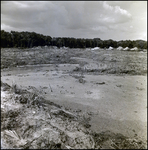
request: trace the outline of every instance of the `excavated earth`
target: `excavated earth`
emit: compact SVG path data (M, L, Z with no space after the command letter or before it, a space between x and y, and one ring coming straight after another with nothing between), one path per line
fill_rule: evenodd
M1 49L1 148L43 149L76 149L80 148L87 149L143 149L147 148L147 64L146 57L147 53L145 50L137 51L120 51L116 49L112 50L98 49L94 50L88 49L73 49L63 48L59 49L55 47L38 47L30 49Z

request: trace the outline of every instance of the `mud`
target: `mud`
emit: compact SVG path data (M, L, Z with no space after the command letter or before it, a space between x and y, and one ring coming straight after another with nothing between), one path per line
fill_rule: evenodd
M33 93L23 90L18 94L15 93L14 89L8 86L7 84L1 83L2 87L1 96L1 148L3 149L7 148L7 149L11 148L18 149L16 148L29 149L79 149L81 148L86 149L95 148L99 149L110 148L116 149L117 148L145 148L145 143L137 138L133 139L126 137L121 134L116 134L109 131L103 132L99 134L95 133L90 130L89 118L83 115L78 112L71 112L62 108L62 109L51 104L44 103L44 99ZM27 103L23 103L19 100L23 97L27 99ZM6 87L10 88L6 91L2 90ZM38 105L39 100L40 104Z
M108 51L101 49L92 51L89 49L56 49L51 47L47 48L42 47L31 49L2 49L1 62L1 76L2 86L1 97L2 101L1 105L2 111L1 122L2 148L45 148L54 149L95 148L102 149L107 148L120 149L125 148L137 149L146 147L147 139L147 73L146 52L141 52L112 50Z

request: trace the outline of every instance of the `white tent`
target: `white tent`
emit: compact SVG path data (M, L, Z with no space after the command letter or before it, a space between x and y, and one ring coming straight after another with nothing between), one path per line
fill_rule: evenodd
M136 47L133 48L129 50L134 50L132 51L137 50L139 49Z
M127 47L122 50L129 50L129 48Z
M116 49L118 50L122 50L124 48L120 46Z
M110 46L107 50L112 50L114 48Z
M99 47L95 47L90 50L99 50Z

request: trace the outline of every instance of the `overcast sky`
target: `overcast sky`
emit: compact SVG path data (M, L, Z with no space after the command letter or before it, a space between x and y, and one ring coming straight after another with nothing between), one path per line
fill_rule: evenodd
M138 39L147 40L147 1L1 1L1 29L7 31L26 31L39 33L44 35L48 35L52 37L63 37L86 38L101 38L102 40L106 40L111 39L119 41L120 40L136 40Z

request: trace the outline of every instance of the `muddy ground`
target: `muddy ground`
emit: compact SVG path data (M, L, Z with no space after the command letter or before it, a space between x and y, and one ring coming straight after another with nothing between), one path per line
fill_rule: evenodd
M107 148L142 148L146 147L147 139L147 70L146 51L132 51L106 50L102 49L98 50L84 49L68 49L64 48L58 49L54 47L39 47L30 49L1 49L1 72L2 90L1 94L2 120L2 143L3 148L62 148L96 148L100 149ZM6 88L9 84L12 87Z

